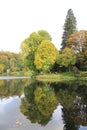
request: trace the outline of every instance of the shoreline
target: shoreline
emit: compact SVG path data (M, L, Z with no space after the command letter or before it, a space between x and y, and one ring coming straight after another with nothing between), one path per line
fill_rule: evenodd
M5 78L5 80L16 79L29 78L31 77L25 76L0 76L0 80L4 80Z

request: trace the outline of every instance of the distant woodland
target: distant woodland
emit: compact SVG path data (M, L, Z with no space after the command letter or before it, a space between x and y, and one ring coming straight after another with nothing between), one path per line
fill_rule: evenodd
M24 66L22 58L20 55L21 54L17 54L12 52L6 51L8 52L0 51L0 71L1 75L3 73L8 73L6 74L13 73L13 74L17 71L25 71L26 69Z

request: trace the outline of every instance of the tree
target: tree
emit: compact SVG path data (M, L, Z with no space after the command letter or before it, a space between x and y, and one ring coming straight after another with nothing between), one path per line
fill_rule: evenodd
M42 38L44 40L50 40L51 42L52 39L50 35L47 31L43 30L39 30L38 33Z
M77 58L76 63L77 67L82 70L87 70L87 31L83 30L79 30L81 31L78 31L69 36L69 38L68 38L66 43L68 47L73 49L74 53L75 53Z
M47 39L51 40L51 36L50 35L47 31L43 30L39 30L41 31L38 31L38 33L34 32L30 34L30 36L23 41L21 45L22 55L24 56L24 60L25 64L30 70L34 70L35 71L36 70L34 62L35 56L35 54L39 45L40 45L43 40L49 40Z
M73 64L74 65L76 62L76 57L72 49L71 49L67 47L64 49L63 48L62 54L61 52L58 58L58 61L57 61L60 66L61 67L65 67L69 69L70 71Z
M47 40L43 40L39 46L36 53L35 57L35 61L34 62L37 69L38 70L45 72L44 71L46 72L50 70L55 63L57 59L58 55L58 51L54 45L49 41Z
M4 70L4 65L2 64L0 64L0 72L1 74Z
M61 50L65 48L66 46L66 41L71 34L72 34L77 30L76 25L77 21L76 23L76 19L73 13L72 9L69 9L67 13L66 19L63 27L64 31L63 33L61 46L62 46Z
M0 51L0 64L3 65L4 65L4 69L3 72L7 72L7 70L10 70L10 72L13 70L17 71L15 70L20 71L21 71L24 66L22 59L20 56L20 54L7 51L8 52Z

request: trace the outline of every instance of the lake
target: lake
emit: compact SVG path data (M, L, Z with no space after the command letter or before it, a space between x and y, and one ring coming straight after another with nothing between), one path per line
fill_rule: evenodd
M87 81L77 81L79 80L74 81L54 83L48 82L39 82L33 79L23 78L9 78L7 79L3 77L3 79L0 78L0 130L33 130L37 129L38 130L87 130Z

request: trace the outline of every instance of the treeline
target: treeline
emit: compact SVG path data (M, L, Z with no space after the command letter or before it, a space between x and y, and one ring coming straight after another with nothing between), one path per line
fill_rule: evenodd
M77 22L73 12L72 9L69 9L67 13L67 14L63 28L64 30L62 37L61 48L60 50L57 49L52 42L52 38L48 32L44 30L39 30L38 32L34 32L30 34L30 36L23 41L21 45L21 53L24 58L24 62L27 67L37 73L57 72L62 71L73 71L74 69L75 73L77 70L87 70L87 31L83 30L77 30Z
M5 73L12 73L13 71L13 73L17 71L22 71L27 68L24 67L22 56L21 58L20 54L15 53L7 51L8 52L0 51L0 74Z
M50 34L46 31L44 30L40 30L37 32L32 32L27 38L23 40L20 49L21 47L21 52L18 54L13 53L9 52L0 52L0 73L5 72L27 71L25 70L33 72L36 74L39 73L61 72L60 71L64 72L65 71L75 71L76 74L78 70L84 71L83 70L87 71L87 31L85 30L77 30L77 22L73 12L72 9L69 9L67 13L67 14L63 28L64 29L62 37L61 48L59 51L52 42L52 38Z

